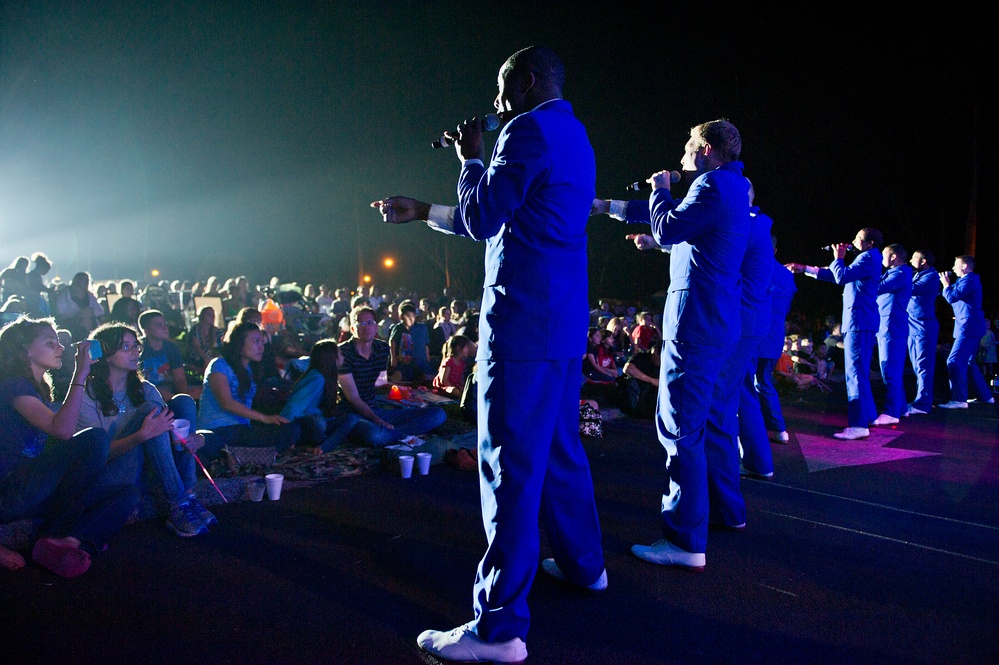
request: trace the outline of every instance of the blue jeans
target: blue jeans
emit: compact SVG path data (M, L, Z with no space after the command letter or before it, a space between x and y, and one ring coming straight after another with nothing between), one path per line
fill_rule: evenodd
M67 441L49 439L38 457L22 459L16 468L0 481L0 523L29 518L42 518L44 522L40 530L43 535L58 537L72 536L80 540L86 550L93 554L102 549L113 535L122 527L137 505L138 495L134 487L126 485L111 485L101 488L94 485L105 466L110 444L108 433L96 428L89 428L78 433Z
M110 460L100 478L99 483L103 487L112 484L127 484L141 488L145 487L143 472L147 462L154 481L161 485L166 499L172 507L183 502L197 481L195 460L187 450L174 450L170 438L170 432L165 432ZM119 425L116 434L118 440L139 431L146 416L158 407L148 402L138 408L127 421ZM189 395L177 395L169 401L168 406L175 416L189 420L193 430L196 426L196 407Z
M309 415L298 418L295 422L300 424L302 431L302 442L307 445L320 448L325 453L337 449L352 431L361 419L358 415L352 412L345 412L330 418L319 415Z
M416 436L424 434L438 427L446 421L446 414L441 408L428 406L423 408L415 407L387 408L372 408L373 412L381 419L393 425L394 429L382 427L364 418L360 418L353 429L352 438L359 439L362 443L375 447L384 447L396 443L409 436Z

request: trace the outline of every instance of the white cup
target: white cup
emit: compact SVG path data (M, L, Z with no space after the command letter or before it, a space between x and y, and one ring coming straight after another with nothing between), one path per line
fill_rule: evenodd
M430 468L432 456L431 453L421 452L416 455L420 475L428 475Z
M187 419L178 419L173 420L173 430L177 438L186 442L187 437L189 436L191 423Z
M267 493L270 500L277 501L280 497L284 478L283 474L273 473L265 475Z
M251 501L258 502L262 500L266 487L266 481L262 479L257 479L249 483L248 490Z
M402 455L398 458L400 466L401 477L406 479L411 478L413 467L414 457L410 455Z

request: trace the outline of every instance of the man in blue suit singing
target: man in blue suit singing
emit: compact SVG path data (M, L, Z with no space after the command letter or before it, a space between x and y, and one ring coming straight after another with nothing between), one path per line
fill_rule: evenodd
M870 382L870 367L880 319L877 303L877 297L882 269L882 257L880 249L884 238L879 230L870 227L859 230L851 246L860 253L848 266L844 260L851 244L841 243L831 246L835 258L827 268L791 263L786 266L796 274L803 272L816 279L833 282L844 287L843 300L842 330L844 334L845 369L848 398L848 427L832 436L838 439L853 440L869 437L869 427L878 417Z
M974 273L975 261L973 257L966 255L954 258L953 274L946 272L940 273L940 281L943 287L943 296L952 307L954 314L954 342L947 360L947 366L950 382L950 401L939 405L945 409L968 409L968 384L969 376L979 399L985 403L995 403L986 382L974 359L982 337L986 331L985 317L982 307L982 288L979 276Z
M433 229L486 241L485 272L477 355L479 459L481 501L488 546L478 568L474 589L474 620L451 631L426 631L418 637L418 645L432 655L452 661L519 662L525 658L529 616L527 598L538 564L540 541L537 525L539 509L555 556L541 564L546 574L596 592L608 586L589 465L578 434L581 364L588 326L586 225L595 190L595 158L583 126L574 116L570 104L561 99L564 71L558 56L545 47L530 47L511 56L500 70L495 108L504 125L486 167L480 121L467 121L452 134L462 166L458 186L459 206L449 209L398 196L372 203L390 224L425 219Z
M664 312L657 423L658 438L667 455L661 509L663 538L649 546L633 545L634 555L651 563L700 571L705 567L709 512L724 515L742 501L737 474L727 491L715 492L720 486L708 477L726 469L719 465L709 470L708 430L717 384L743 333L740 311L742 303L741 269L750 235L749 181L742 175L741 138L735 126L723 118L693 127L680 164L693 181L685 197L678 202L670 195L671 171L661 171L650 178L653 190L649 201L593 201L593 213L605 212L632 223L650 223L653 241L661 247L671 246L670 281ZM734 372L730 379L737 388L743 372ZM770 263L763 282L768 285ZM724 454L709 456L723 461ZM740 527L739 521L727 526Z
M935 301L941 290L939 277L934 267L935 257L929 250L924 249L913 252L910 264L914 271L911 296L907 306L908 321L909 325L907 343L909 356L917 381L916 398L908 406L904 416L928 414L933 406L933 391L936 351L939 329L935 308Z

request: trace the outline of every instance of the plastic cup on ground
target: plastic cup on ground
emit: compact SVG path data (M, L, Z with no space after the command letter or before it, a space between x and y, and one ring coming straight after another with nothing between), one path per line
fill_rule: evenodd
M251 501L258 502L262 500L264 495L267 483L264 479L257 479L248 484L248 490Z
M431 453L421 452L416 455L419 470L419 474L424 476L429 474L432 456Z
M280 497L282 489L284 477L283 474L272 473L265 476L267 494L270 500L277 501Z
M413 455L402 455L397 459L399 460L401 477L406 479L411 478L413 469L414 459Z

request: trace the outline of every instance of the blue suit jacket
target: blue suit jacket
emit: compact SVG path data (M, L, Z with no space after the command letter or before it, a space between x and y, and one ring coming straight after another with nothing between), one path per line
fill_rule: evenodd
M921 271L913 276L913 280L911 296L907 306L909 329L910 335L918 335L931 328L938 329L939 325L936 317L935 306L935 299L939 295L941 287L939 277L936 271L932 268Z
M773 258L773 262L769 292L771 298L770 325L766 340L761 345L759 355L764 358L775 359L780 358L782 353L786 335L786 319L791 307L792 300L797 290L793 273L777 260Z
M740 338L742 333L740 313L742 294L740 270L749 239L751 223L748 200L749 183L742 175L742 162L730 162L696 177L683 201L675 202L666 189L654 190L646 208L641 201L628 202L626 216L628 223L651 223L653 238L661 245L672 245L670 263L670 280L663 320L664 339L714 346L727 346Z
M586 225L595 191L595 157L582 124L575 117L568 101L551 100L507 123L497 139L488 169L478 162L465 162L460 175L454 233L486 241L484 289L480 314L478 360L566 360L583 356L589 322Z
M821 280L833 282L844 286L842 324L841 329L843 333L864 331L877 332L880 320L876 301L882 266L882 256L878 250L873 248L859 254L848 267L843 259L835 259L828 268L821 269L816 277Z
M982 289L979 276L975 273L971 273L960 278L952 285L943 289L943 296L952 306L954 313L955 321L953 334L955 339L959 336L971 336L980 337L984 335L986 330L984 314L982 307Z
M770 327L771 298L769 290L773 268L773 246L770 237L773 220L768 216L760 212L758 207L754 206L750 210L751 220L750 235L741 268L742 288L742 305L741 309L742 327L742 337L761 338L768 334Z
M878 334L883 337L892 338L904 338L908 336L908 322L907 307L912 291L912 268L906 264L887 269L882 276L879 283L877 301L880 319Z

